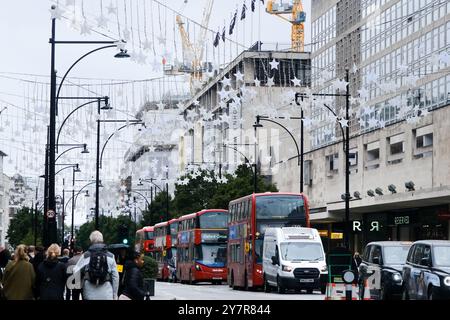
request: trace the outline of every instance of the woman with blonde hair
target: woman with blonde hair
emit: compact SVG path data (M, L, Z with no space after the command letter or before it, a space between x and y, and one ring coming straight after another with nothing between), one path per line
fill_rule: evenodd
M64 300L64 293L67 277L66 268L65 264L59 261L58 258L61 253L60 247L56 244L51 244L47 250L46 254L46 258L38 267L36 283L37 290L37 294L40 300Z
M33 300L33 289L35 281L35 273L32 264L28 260L27 249L25 245L18 245L15 251L14 260L9 262L5 269L2 281L4 297L8 300Z

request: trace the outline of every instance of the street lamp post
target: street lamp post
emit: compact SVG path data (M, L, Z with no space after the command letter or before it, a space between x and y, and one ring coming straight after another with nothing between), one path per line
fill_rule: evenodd
M238 149L228 145L224 144L223 143L223 148L228 148L233 150L237 152L244 157L245 161L250 165L251 163L249 159L245 156L246 155L238 150ZM251 166L255 168L254 170L252 169L253 174L254 188L254 193L256 193L257 178L256 173L256 163L255 163L251 165Z
M99 202L100 196L99 198L100 178L100 170L102 167L102 161L103 153L107 144L114 135L119 131L132 125L141 124L145 124L140 120L103 120L97 119L97 141L96 164L96 189L95 212L95 230L99 230ZM127 124L123 126L110 135L103 146L102 150L100 152L100 124L103 123L122 123L126 122ZM101 105L100 107L100 100L98 103L98 114L100 114Z
M262 116L258 115L256 117L256 124L260 125L254 128L261 127L260 121L265 121L270 122L276 124L284 129L291 137L296 147L297 151L298 161L298 165L300 169L300 192L303 193L303 169L302 171L303 163L303 148L300 152L298 144L292 133L284 126L278 122L270 119L266 116ZM303 118L291 117L288 119L301 119ZM283 117L277 117L280 119L286 119ZM302 140L302 149L303 147L303 139ZM302 137L303 138L303 134Z
M154 181L157 179L151 178L149 179L139 179L139 181L138 185L143 185L142 182L145 182L153 184L161 193L164 193L164 191L156 184L152 181ZM168 222L169 218L169 201L168 186L168 182L166 182L166 219ZM156 192L154 193L156 194ZM156 197L156 195L154 196Z
M350 202L351 197L350 192L350 176L349 163L350 153L349 148L350 134L349 123L348 125L349 117L350 100L349 77L349 71L350 70L346 69L346 73L345 80L347 84L346 87L346 94L312 94L312 96L344 97L346 98L345 109L345 118L340 119L347 121L345 128L341 122L338 122L342 132L343 140L343 146L345 157L345 223L345 233L344 242L347 250L350 250ZM337 118L338 118L337 114L331 107L324 103L323 105ZM303 99L307 95L302 93L296 93L296 102L299 97Z
M45 190L47 190L48 196L44 205L44 216L46 228L44 236L44 247L56 241L57 232L56 231L56 217L48 214L49 210L55 210L55 178L56 138L55 134L56 128L56 122L58 98L64 81L68 74L77 63L87 56L102 49L117 47L117 41L56 41L56 17L52 17L51 21L51 37L49 41L51 45L50 96L50 112L48 144L46 159L46 168L48 165L48 172L46 176ZM107 44L107 45L90 51L77 60L72 65L65 74L60 83L58 91L56 89L56 85L55 54L56 44ZM130 56L124 50L114 56L118 58L124 58ZM56 9L56 5L52 5L52 10Z

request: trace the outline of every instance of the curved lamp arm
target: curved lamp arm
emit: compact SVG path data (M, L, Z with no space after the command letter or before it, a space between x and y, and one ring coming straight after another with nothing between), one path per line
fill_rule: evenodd
M61 169L57 172L56 171L55 177L57 175L62 171L69 168L73 168L77 165L71 165L66 167L65 167Z
M92 182L91 182L82 187L75 196L74 203L74 207L76 204L76 200L78 196L81 192L82 191L88 186L97 182L94 181ZM65 207L67 212L67 207L70 202L71 201L73 197L71 197L67 202Z
M292 134L286 127L279 123L273 120L269 119L262 118L258 118L259 121L266 121L271 122L278 125L284 129L291 137L295 144L299 158L298 159L298 163L300 166L300 152L298 144L296 140Z
M85 106L90 104L98 102L98 100L100 99L104 99L105 98L100 98L96 100L91 101L83 104L74 109L73 111L69 113L69 114L63 121L58 131L56 142L56 145L57 147L59 143L59 139L61 131L66 122L76 111Z
M132 122L134 123L130 123L121 127L111 134L105 142L102 148L102 149L99 162L99 167L102 168L102 162L103 156L106 146L111 139L117 132L130 126L133 125L143 124L143 122Z
M150 204L146 197L141 193L137 191L131 190L130 191L131 193L135 193L141 196L146 202L148 207L150 207Z
M251 162L245 155L245 154L238 150L238 149L231 146L229 146L225 144L223 144L224 149L225 148L228 148L233 150L237 152L243 156L246 161L246 162L250 164ZM252 169L251 169L252 171L254 170Z
M85 143L84 145L76 146L70 148L61 153L55 160L55 164L61 156L70 151L76 149L80 148L84 148L86 145Z
M76 64L89 55L100 50L106 49L109 48L117 47L117 45L110 45L106 46L100 47L90 51L82 56L72 64L63 77L59 85L56 97L56 108L57 110L60 92L63 84L67 76Z
M161 191L159 192L164 192L160 187L151 180L149 179L140 179L140 182L145 182L153 184L156 188L159 188L157 189Z

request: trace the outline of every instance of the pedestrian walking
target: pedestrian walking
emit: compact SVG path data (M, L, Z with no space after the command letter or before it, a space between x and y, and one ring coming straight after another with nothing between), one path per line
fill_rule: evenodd
M64 300L64 292L67 278L66 267L64 263L60 262L58 258L61 252L60 247L56 244L51 244L47 250L46 255L46 259L38 266L38 270L36 280L37 295L40 300Z
M11 256L9 252L6 248L2 247L0 247L0 282L3 277L3 273L5 268L10 260L11 260Z
M45 251L44 247L40 246L37 246L35 249L35 253L34 258L29 262L33 265L35 273L37 273L38 266L41 265L39 264L45 260Z
M89 237L91 244L87 252L85 252L79 260L74 270L75 278L80 277L81 281L83 298L85 300L117 300L117 295L119 283L119 277L115 260L114 255L107 250L106 246L103 242L103 235L98 231L93 231Z
M35 256L35 246L31 245L27 247L27 253L29 257L29 261L31 264Z
M63 250L62 256L61 256L58 258L60 262L64 263L66 265L69 259L70 259L69 255L70 253L69 249L66 248L64 249Z
M75 247L73 251L73 257L68 260L67 267L67 273L68 275L70 280L66 283L66 300L74 300L78 301L80 298L81 293L81 289L79 288L69 289L68 284L69 281L75 280L75 278L74 277L70 277L73 273L73 270L78 262L82 255L82 249L79 247ZM76 286L77 284L76 282L71 284L71 286Z
M17 247L14 254L14 260L9 262L5 269L2 280L4 299L11 300L33 300L34 296L33 293L33 289L35 282L35 273L32 264L28 260L29 258L27 254L26 246L22 244Z
M138 252L134 252L132 256L132 260L127 260L124 267L123 286L123 291L118 300L143 300L150 295L145 291L143 276L141 270L144 264L144 255Z

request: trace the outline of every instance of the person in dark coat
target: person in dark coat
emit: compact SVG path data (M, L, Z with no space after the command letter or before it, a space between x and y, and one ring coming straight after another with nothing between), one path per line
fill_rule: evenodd
M34 258L30 260L30 263L33 265L35 273L37 273L38 266L45 260L45 251L44 247L40 246L36 246L38 247L35 247L35 253Z
M40 300L64 300L64 292L66 285L67 276L65 264L59 261L58 258L61 252L60 247L56 244L52 244L47 251L47 258L39 265L36 280L37 294Z
M124 284L123 292L119 298L119 300L144 300L145 297L148 296L147 292L145 291L143 277L142 273L140 269L143 267L144 261L144 255L136 251L133 255L133 260L126 261L124 268L124 276L123 280Z
M11 256L9 252L6 248L2 247L0 247L0 280L2 279L3 275L3 271L6 266L11 259Z

